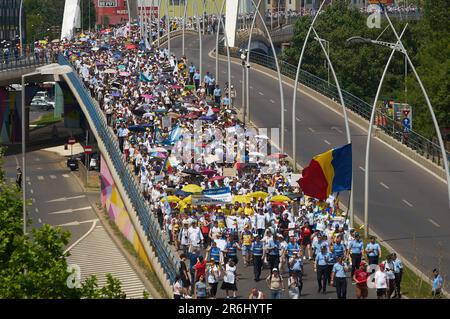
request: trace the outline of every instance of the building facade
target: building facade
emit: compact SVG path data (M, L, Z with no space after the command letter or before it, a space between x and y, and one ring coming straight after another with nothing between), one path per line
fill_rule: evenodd
M19 22L20 6L21 0L0 0L0 41L4 44L8 42L17 45L19 42L19 37L20 33L19 28ZM23 9L22 16L22 31L23 41L26 42L25 13Z

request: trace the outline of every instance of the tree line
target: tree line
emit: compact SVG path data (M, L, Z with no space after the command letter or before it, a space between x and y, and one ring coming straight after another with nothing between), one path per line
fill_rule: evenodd
M385 29L389 25L385 19L381 19L381 28L369 28L366 23L367 15L350 6L346 0L335 0L317 19L315 27L320 37L330 42L330 56L342 88L361 98L372 105L379 82L386 63L391 52L390 48L368 44L349 44L346 40L351 37L356 36L372 39L376 39L380 36L379 40L393 43L397 42L391 28ZM408 26L402 39L403 43L421 78L429 96L441 129L450 128L450 48L450 2L446 0L425 0L420 3L423 16L418 20L405 20L393 19L393 23L399 35L407 22ZM405 58L402 53L396 52L392 61L381 92L380 100L391 100L401 103L409 103L413 110L414 131L432 139L435 135L433 123L419 85L409 67L405 82ZM327 65L323 62L325 58L318 42L310 39L305 52L302 69L322 78L327 78ZM291 46L284 52L283 59L296 66L312 17L304 17L296 23Z

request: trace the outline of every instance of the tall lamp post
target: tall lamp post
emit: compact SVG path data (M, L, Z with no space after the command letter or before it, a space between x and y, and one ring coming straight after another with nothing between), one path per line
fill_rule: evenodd
M59 80L59 75L67 74L73 71L70 66L62 66L58 64L51 64L46 66L36 69L36 72L34 72L22 75L21 80L22 93L21 94L22 130L22 192L23 208L23 230L24 236L26 233L27 218L26 215L26 153L26 124L25 107L26 85L25 79L30 76L47 75L52 75L55 77L55 81Z
M313 38L317 41L318 41L322 42L326 44L327 52L328 56L330 56L330 46L328 45L331 43L327 40L316 37ZM326 58L325 62L327 63L328 77L327 75L328 83L328 87L330 84L330 65Z
M246 124L246 119L247 115L245 103L246 100L245 95L246 91L245 90L246 87L245 82L245 72L247 61L247 55L249 54L248 50L242 50L241 48L241 55L240 55L242 66L242 96L241 101L243 113L243 116L244 128Z

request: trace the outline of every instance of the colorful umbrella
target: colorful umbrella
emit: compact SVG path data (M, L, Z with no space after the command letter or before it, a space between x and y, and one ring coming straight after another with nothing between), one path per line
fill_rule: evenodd
M270 195L266 192L260 191L255 191L257 192L253 192L247 195L247 196L255 198L262 198L264 199Z
M201 174L206 175L212 175L216 173L217 173L217 171L212 169L204 169L206 170L202 170L201 173Z
M217 176L210 178L209 181L223 180L225 177L226 176Z
M116 70L109 68L110 69L106 69L104 72L104 73L109 74L115 74L118 72Z
M287 203L279 202L271 202L271 205L274 206L285 206L286 204Z
M129 44L124 47L128 50L133 50L137 49L137 46L134 44Z
M251 203L251 201L250 197L249 197L245 195L234 195L232 198L232 202L234 203L238 202L236 203Z
M290 198L284 195L275 195L277 196L273 196L270 200L272 202L290 202L291 200Z
M130 73L128 72L120 72L119 75L121 76L125 76L125 77L130 75Z
M182 191L189 193L199 193L203 191L202 187L199 186L194 184L187 184L189 185L185 185L182 189Z
M146 99L151 99L155 96L148 94L143 94L142 97Z
M170 203L177 203L181 201L181 199L176 196L170 195L172 196L167 196L167 201ZM162 198L161 201L161 202L165 202L166 200L166 198Z

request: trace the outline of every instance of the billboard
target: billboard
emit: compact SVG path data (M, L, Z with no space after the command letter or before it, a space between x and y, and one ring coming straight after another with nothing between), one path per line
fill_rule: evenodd
M99 9L101 6L102 8L107 7L117 7L117 0L98 0L98 5Z

